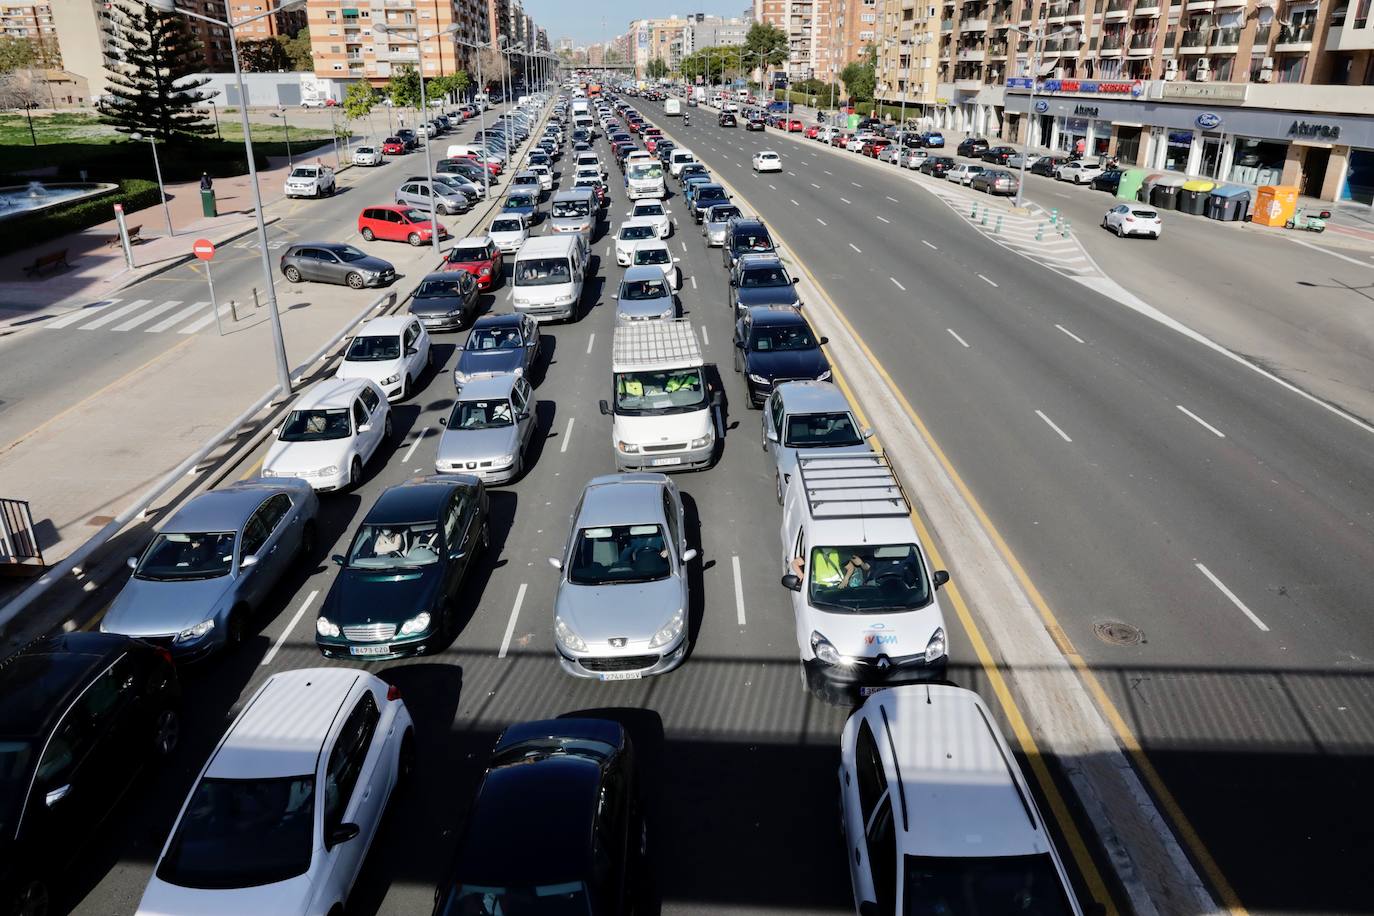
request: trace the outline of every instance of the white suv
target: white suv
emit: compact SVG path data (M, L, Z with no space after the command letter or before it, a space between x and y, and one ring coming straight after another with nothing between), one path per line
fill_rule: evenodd
M285 196L289 198L294 197L318 197L334 194L336 188L334 172L323 165L298 165L292 171L285 182Z
M414 768L413 722L398 691L375 676L350 668L298 669L274 675L254 694L211 755L184 804L139 905L138 914L227 913L319 914L341 912L394 792Z
M948 684L897 687L872 696L849 717L842 734L839 782L843 834L857 912L863 916L897 913L1035 913L1047 916L1083 916L1059 858L1012 753L978 694Z

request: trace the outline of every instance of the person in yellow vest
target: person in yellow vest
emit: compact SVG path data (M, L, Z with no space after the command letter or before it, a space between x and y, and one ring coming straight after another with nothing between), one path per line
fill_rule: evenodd
M864 580L864 574L871 571L871 566L856 554L852 554L847 562L841 564L841 554L838 548L831 547L819 547L812 550L813 566L812 580L816 585L826 588L833 588L860 585ZM803 558L799 556L793 558L790 562L791 571L800 578L804 578L805 566Z
M681 390L687 390L694 387L693 383L695 379L694 374L688 373L674 373L667 378L665 385L665 391L669 393L675 392Z
M620 380L621 392L623 396L639 398L643 396L643 384L637 377L625 377Z

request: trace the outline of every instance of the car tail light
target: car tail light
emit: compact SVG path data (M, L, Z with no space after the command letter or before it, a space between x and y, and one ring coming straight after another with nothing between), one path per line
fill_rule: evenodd
M387 701L396 701L401 699L401 692L399 687L394 684L389 684L387 692Z

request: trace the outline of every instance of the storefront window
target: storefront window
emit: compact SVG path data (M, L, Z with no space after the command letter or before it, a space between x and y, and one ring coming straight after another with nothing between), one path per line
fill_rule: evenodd
M1237 137L1235 141L1235 149L1231 171L1228 180L1249 185L1276 185L1280 183L1288 146L1286 143L1249 138Z
M1374 203L1374 150L1351 150L1346 181L1342 199L1356 201L1366 204Z
M1217 178L1220 165L1222 142L1219 136L1204 134L1202 142L1201 159L1198 171L1200 175L1209 178Z
M1078 118L1064 117L1059 140L1060 149L1070 152L1083 151L1082 146L1085 141L1088 128L1088 120L1084 118Z
M1116 158L1123 164L1133 164L1137 161L1139 154L1140 142L1142 130L1138 127L1118 127L1117 135Z
M1193 137L1193 131L1184 131L1170 130L1167 136L1164 167L1166 170L1181 172L1186 171Z

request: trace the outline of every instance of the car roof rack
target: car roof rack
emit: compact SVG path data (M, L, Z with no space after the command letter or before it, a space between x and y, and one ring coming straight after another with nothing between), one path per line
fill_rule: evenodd
M886 456L876 455L812 456L798 458L798 470L811 517L817 519L907 517L912 510L903 488Z
M631 323L615 328L612 361L616 371L633 371L638 365L647 368L663 364L702 365L703 359L696 335L688 318Z

